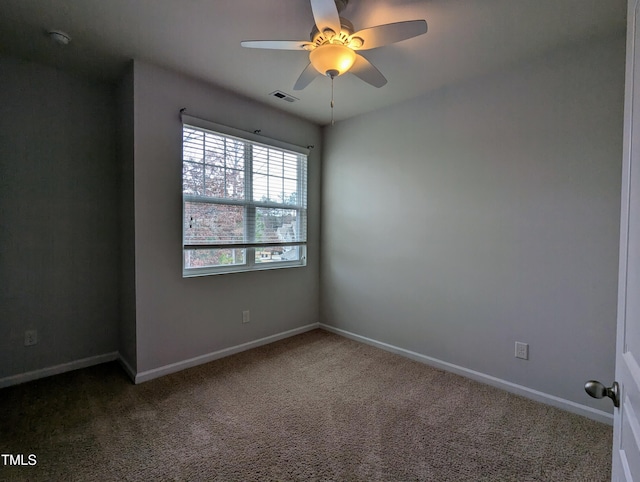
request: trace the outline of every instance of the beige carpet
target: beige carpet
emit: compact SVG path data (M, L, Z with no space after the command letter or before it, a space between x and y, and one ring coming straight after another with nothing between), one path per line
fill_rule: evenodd
M611 427L489 387L323 331L317 330L136 386L132 385L115 362L0 390L0 454L37 454L36 467L0 467L0 480L141 480L239 481L268 480L582 481L609 480L612 437Z

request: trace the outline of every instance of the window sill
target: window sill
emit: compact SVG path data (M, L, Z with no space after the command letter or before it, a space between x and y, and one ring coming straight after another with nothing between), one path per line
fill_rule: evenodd
M298 268L306 267L306 260L302 261L270 263L264 263L264 265L257 265L249 266L245 265L227 266L211 268L198 268L183 270L183 278L191 278L207 276L240 273L275 270L279 269Z

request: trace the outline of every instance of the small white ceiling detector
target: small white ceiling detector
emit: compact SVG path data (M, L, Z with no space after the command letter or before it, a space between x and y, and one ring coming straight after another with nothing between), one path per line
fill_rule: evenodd
M49 38L56 43L62 45L68 45L71 40L71 36L63 31L57 30L49 30L48 33Z

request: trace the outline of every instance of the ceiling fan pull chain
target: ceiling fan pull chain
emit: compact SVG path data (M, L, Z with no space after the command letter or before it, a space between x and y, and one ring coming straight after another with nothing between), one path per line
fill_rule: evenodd
M330 102L331 108L331 124L333 127L334 123L334 76L331 76L331 104Z

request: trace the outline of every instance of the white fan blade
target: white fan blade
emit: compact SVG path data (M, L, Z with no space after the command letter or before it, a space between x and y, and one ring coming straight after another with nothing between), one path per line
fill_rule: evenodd
M362 56L356 53L356 59L353 67L348 71L367 83L375 87L379 88L383 86L387 83L387 80L381 72L366 59Z
M313 66L310 62L301 74L295 84L293 88L295 90L302 90L312 82L319 74L317 70Z
M418 36L427 32L427 24L425 20L414 20L381 25L364 29L353 34L352 37L360 37L363 41L363 45L356 50L364 50L376 48Z
M341 31L341 24L339 14L334 0L311 0L311 6L315 23L319 31L322 32L327 28L329 28L337 34Z
M250 41L242 41L241 46L249 48L269 49L286 50L307 50L307 46L313 46L312 42L301 40L252 40Z

